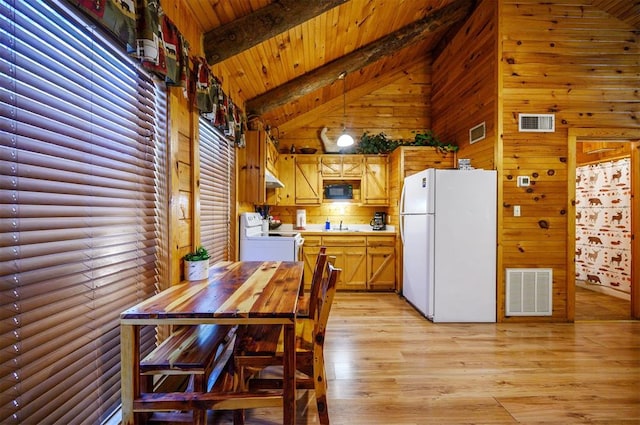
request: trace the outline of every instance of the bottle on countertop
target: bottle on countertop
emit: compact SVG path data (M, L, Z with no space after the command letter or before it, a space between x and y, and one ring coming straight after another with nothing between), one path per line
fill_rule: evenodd
M327 217L325 224L325 230L330 230L330 226L331 227L329 219Z

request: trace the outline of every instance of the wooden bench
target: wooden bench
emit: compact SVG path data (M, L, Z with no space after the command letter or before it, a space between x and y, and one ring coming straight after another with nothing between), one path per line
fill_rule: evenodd
M216 324L201 325L180 327L140 362L141 384L141 392L146 393L153 393L155 388L162 392L173 391L196 392L205 392L216 383L223 374L224 368L232 354L235 337L236 327ZM177 417L184 419L189 412L183 413L174 412L154 414L153 421L175 421ZM206 412L202 410L195 410L192 415L192 422L197 423L204 423ZM161 378L154 382L154 376ZM189 378L185 383L185 378Z

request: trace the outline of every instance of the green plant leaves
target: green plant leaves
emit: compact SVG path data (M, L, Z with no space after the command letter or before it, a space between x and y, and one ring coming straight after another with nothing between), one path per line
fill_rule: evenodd
M210 256L208 252L204 247L200 246L193 252L191 252L185 255L184 258L185 261L200 261L207 260L211 257Z
M440 142L436 135L430 130L419 132L415 132L414 140L393 140L388 138L385 133L372 134L367 131L364 132L356 148L356 153L367 154L385 154L390 152L400 146L433 146L443 153L458 151L458 146L454 144Z

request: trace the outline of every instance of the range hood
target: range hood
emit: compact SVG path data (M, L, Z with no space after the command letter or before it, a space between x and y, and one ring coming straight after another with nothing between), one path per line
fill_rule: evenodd
M283 188L284 184L274 175L267 169L265 172L265 184L266 188Z

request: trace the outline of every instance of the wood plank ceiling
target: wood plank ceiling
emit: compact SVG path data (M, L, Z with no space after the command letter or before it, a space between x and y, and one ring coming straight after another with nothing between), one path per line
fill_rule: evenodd
M238 104L245 101L248 115L259 115L265 122L277 127L330 101L341 107L343 84L338 82L339 73L346 71L345 89L361 95L365 86L396 70L399 64L411 63L435 55L450 33L464 23L479 0L250 0L216 1L185 1L204 30L204 49L206 57L217 75L231 75L230 94ZM584 0L637 28L640 21L640 0Z

